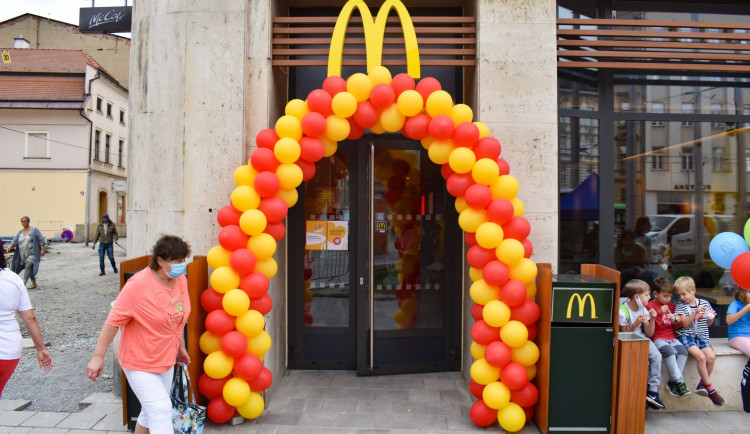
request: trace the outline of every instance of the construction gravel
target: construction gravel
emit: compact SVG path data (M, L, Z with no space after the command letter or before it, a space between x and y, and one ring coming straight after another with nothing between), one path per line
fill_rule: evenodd
M52 242L42 260L37 278L38 288L28 290L32 304L41 327L43 338L53 359L54 367L49 373L39 368L34 347L24 348L19 364L4 390L2 399L21 399L33 402L27 410L55 412L73 412L78 410L78 403L94 392L113 392L112 348L107 351L102 377L94 383L86 377L85 368L92 355L99 332L108 314L111 303L119 292L119 276L113 272L109 261L105 258L107 275L99 276L98 252L82 244ZM126 252L116 245L114 252L117 264L126 257ZM28 333L19 318L23 336L28 339ZM122 238L120 244L124 245Z

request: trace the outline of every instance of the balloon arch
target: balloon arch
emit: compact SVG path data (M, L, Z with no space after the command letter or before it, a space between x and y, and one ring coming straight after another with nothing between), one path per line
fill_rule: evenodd
M469 412L474 423L484 427L498 421L505 430L518 432L531 417L539 393L531 381L535 376L539 350L534 341L539 309L534 302L536 266L531 260L530 223L523 217L524 205L516 196L520 187L501 155L501 145L481 122L473 122L473 111L466 104L456 104L435 78L427 77L417 82L404 72L393 77L387 68L377 65L367 74L355 73L346 80L334 74L325 79L321 89L313 90L305 100L290 100L274 128L259 131L249 162L234 171L235 188L231 195L231 204L223 207L216 216L221 227L218 242L206 255L212 270L209 288L202 293L201 306L209 312L205 322L206 331L200 338L200 348L207 355L198 389L209 399L208 416L216 423L226 422L237 412L249 420L260 416L265 406L260 392L271 386L271 372L261 364L272 343L263 318L272 308L272 299L267 293L270 279L278 273L274 256L276 245L285 235L283 220L298 198L296 188L315 174L316 162L335 153L340 140L361 138L367 128L375 134L401 132L405 137L421 141L431 161L440 165L449 193L456 197L455 206L459 214L458 221L469 249L466 258L470 268L473 325L471 353L475 360L471 367L470 392L478 399ZM417 170L401 163L399 172ZM402 325L404 311L394 319Z

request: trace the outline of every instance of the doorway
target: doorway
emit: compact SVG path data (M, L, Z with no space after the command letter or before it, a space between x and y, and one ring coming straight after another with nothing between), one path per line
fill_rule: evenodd
M288 295L289 367L301 369L355 369L359 375L389 374L456 370L460 368L461 280L461 246L456 213L438 166L431 162L418 141L381 135L340 142L336 153L319 161L314 177L300 185L298 204L289 211Z
M99 193L98 210L99 211L98 215L95 219L99 220L103 214L107 213L107 192L105 191L100 191Z

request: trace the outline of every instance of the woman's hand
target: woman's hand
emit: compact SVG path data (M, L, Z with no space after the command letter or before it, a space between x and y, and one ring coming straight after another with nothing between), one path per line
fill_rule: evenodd
M88 364L86 368L87 377L94 381L101 375L104 362L104 358L100 356L93 356L91 360Z
M190 357L187 351L183 345L180 345L178 349L177 356L177 362L182 363L186 364L184 365L188 365L192 362L191 361Z
M49 353L46 348L41 350L37 350L37 356L40 367L46 371L50 371L53 366L53 362L51 357Z

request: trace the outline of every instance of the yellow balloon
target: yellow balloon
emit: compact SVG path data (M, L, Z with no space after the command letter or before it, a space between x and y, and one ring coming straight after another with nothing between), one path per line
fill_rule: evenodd
M528 340L528 331L525 325L519 321L515 320L509 320L500 330L500 339L507 345L514 348L522 345Z
M483 318L487 324L493 327L502 327L510 320L511 312L509 307L503 302L496 299L497 300L492 300L486 303L483 309L482 314Z
M337 142L346 139L350 133L350 126L347 120L338 116L331 114L326 119L326 125L327 123L325 134L328 138L335 142Z
M470 352L472 356L475 360L484 359L485 355L486 346L477 343L472 341L471 345L470 346Z
M537 273L537 268L535 263L531 260L527 258L522 258L518 263L510 267L510 278L518 280L525 284L533 282L536 277Z
M510 200L514 208L514 212L513 215L517 217L523 216L525 210L525 206L523 202L517 197L515 197Z
M264 409L264 402L263 398L260 393L255 392L251 392L247 401L243 404L236 407L239 414L243 417L247 419L254 419L260 416Z
M218 245L211 248L207 254L207 261L210 267L214 269L224 266L230 266L229 260L231 252L225 249L222 246Z
M253 252L257 260L264 260L272 257L276 250L277 244L274 238L270 234L264 233L260 233L249 238L247 244L247 249Z
M500 292L498 287L487 284L484 279L479 279L470 285L470 297L476 304L485 305L493 300L498 300Z
M265 229L267 225L267 219L264 213L257 209L251 209L244 212L240 217L239 225L245 234L253 236L262 233Z
M369 77L362 73L355 73L347 79L346 84L347 91L353 94L358 102L366 101L369 98L373 83Z
M527 299L532 300L535 296L537 292L537 287L535 283L535 281L533 281L526 284L527 292Z
M491 186L496 182L499 176L499 168L496 161L486 158L479 159L472 170L472 179L479 184Z
M420 142L422 146L425 150L429 150L430 146L435 139L431 136L429 136L422 139L421 138Z
M511 402L498 411L498 421L500 425L505 431L512 432L520 431L524 426L526 422L526 417L522 408L518 404Z
M450 116L454 122L456 126L463 122L472 122L473 116L473 111L468 105L464 104L455 104L451 109Z
M235 377L226 382L223 388L223 396L225 401L229 404L236 407L245 404L249 399L251 391L249 386L245 380Z
M338 116L342 118L347 118L351 116L355 113L358 104L357 100L353 94L348 92L340 92L334 96L332 100L332 109L334 113Z
M482 398L489 408L498 410L506 406L510 401L511 394L510 393L510 389L501 382L495 381L485 386L482 393Z
M220 344L221 340L221 336L217 336L207 331L200 336L199 341L199 347L204 354L210 354L221 349Z
M478 127L480 133L479 136L481 138L489 136L490 134L489 128L483 123L478 121L474 121L476 122L472 122Z
M289 137L284 137L277 142L273 150L275 157L282 163L290 164L296 162L299 158L301 154L301 148L297 140Z
M324 146L324 157L329 157L335 154L337 150L337 142L323 135L318 138L323 142Z
M481 224L487 222L488 218L487 213L485 209L476 209L468 207L459 214L458 222L462 230L473 233L476 232Z
M314 294L306 287L304 293L304 303L307 304L311 303L314 297ZM306 286L309 286L308 282L310 280L306 281Z
M211 287L218 292L225 293L232 289L238 288L241 277L228 266L223 266L216 269L211 273L210 280Z
M453 101L449 93L443 90L439 90L430 94L427 99L426 104L427 113L433 118L439 115L446 115L450 116L452 111Z
M402 115L410 117L418 114L422 111L424 104L423 98L419 92L410 89L402 92L397 99L398 110Z
M250 303L250 299L246 293L240 289L232 289L225 293L222 299L222 305L224 310L229 314L233 316L237 316L242 315L248 311Z
M301 183L303 179L303 173L301 169L297 164L291 163L285 163L280 165L275 172L280 182L281 189L296 189Z
M456 210L459 214L470 206L467 204L464 197L457 197L455 200L455 208Z
M514 239L505 239L496 249L496 255L499 260L509 266L515 265L523 258L525 251L522 243Z
M428 155L431 161L437 164L443 164L448 163L449 159L451 153L455 147L455 145L453 141L449 139L444 140L436 140L432 141L429 147L428 151Z
M476 239L478 244L482 247L487 249L491 249L495 248L503 242L504 232L500 225L493 222L484 222L476 229Z
M450 167L454 172L463 174L471 171L476 162L476 157L474 153L471 149L464 147L457 147L451 151L448 162Z
M373 87L374 86L381 83L390 84L392 80L392 76L390 71L386 67L382 66L377 66L370 70L368 74L370 79Z
M280 138L291 138L297 141L301 139L303 134L300 119L290 115L285 115L278 119L275 125L275 131Z
M276 261L272 257L264 260L257 260L255 270L263 274L270 279L271 279L277 274L278 268Z
M278 197L282 199L286 204L290 208L295 205L298 199L298 194L296 189L290 189L280 188L276 195Z
M525 370L526 370L527 374L528 381L532 381L536 376L537 372L537 368L536 365L531 365L529 366L524 366Z
M260 357L266 353L271 347L272 341L270 335L265 331L261 331L257 335L248 338L248 344L247 353L252 353Z
M298 99L293 99L286 104L285 111L286 116L287 115L293 116L301 121L304 116L310 111L305 101Z
M264 330L265 324L265 320L262 314L256 310L251 309L236 317L236 326L237 330L247 337L252 337L257 336L260 332Z
M499 379L500 375L500 369L491 365L483 358L475 361L470 368L470 374L472 379L479 384L486 385Z
M500 198L504 198L510 200L516 196L519 190L519 184L515 177L508 175L501 175L494 183L489 185L491 190L493 199Z
M473 268L475 267L470 267L469 272L469 276L472 281L475 282L481 279L483 279L483 274L482 276L483 271L481 269Z
M381 123L379 119L378 122L376 124L369 128L373 133L377 134L381 134L385 132L385 128L381 125Z
M234 359L220 350L208 354L204 361L204 372L210 377L214 379L223 379L232 372Z
M399 110L397 104L391 104L390 106L382 111L380 117L380 123L383 128L388 132L396 132L401 130L404 125L405 121L405 117Z
M254 179L257 174L251 166L247 165L240 165L235 171L233 175L234 181L237 186L245 185L248 186L252 186Z
M535 364L538 360L540 355L538 346L532 341L527 340L525 343L518 347L511 349L512 360L524 366L531 366Z
M234 207L243 212L252 209L257 209L260 204L261 197L252 186L242 185L234 189L231 195L231 202Z

